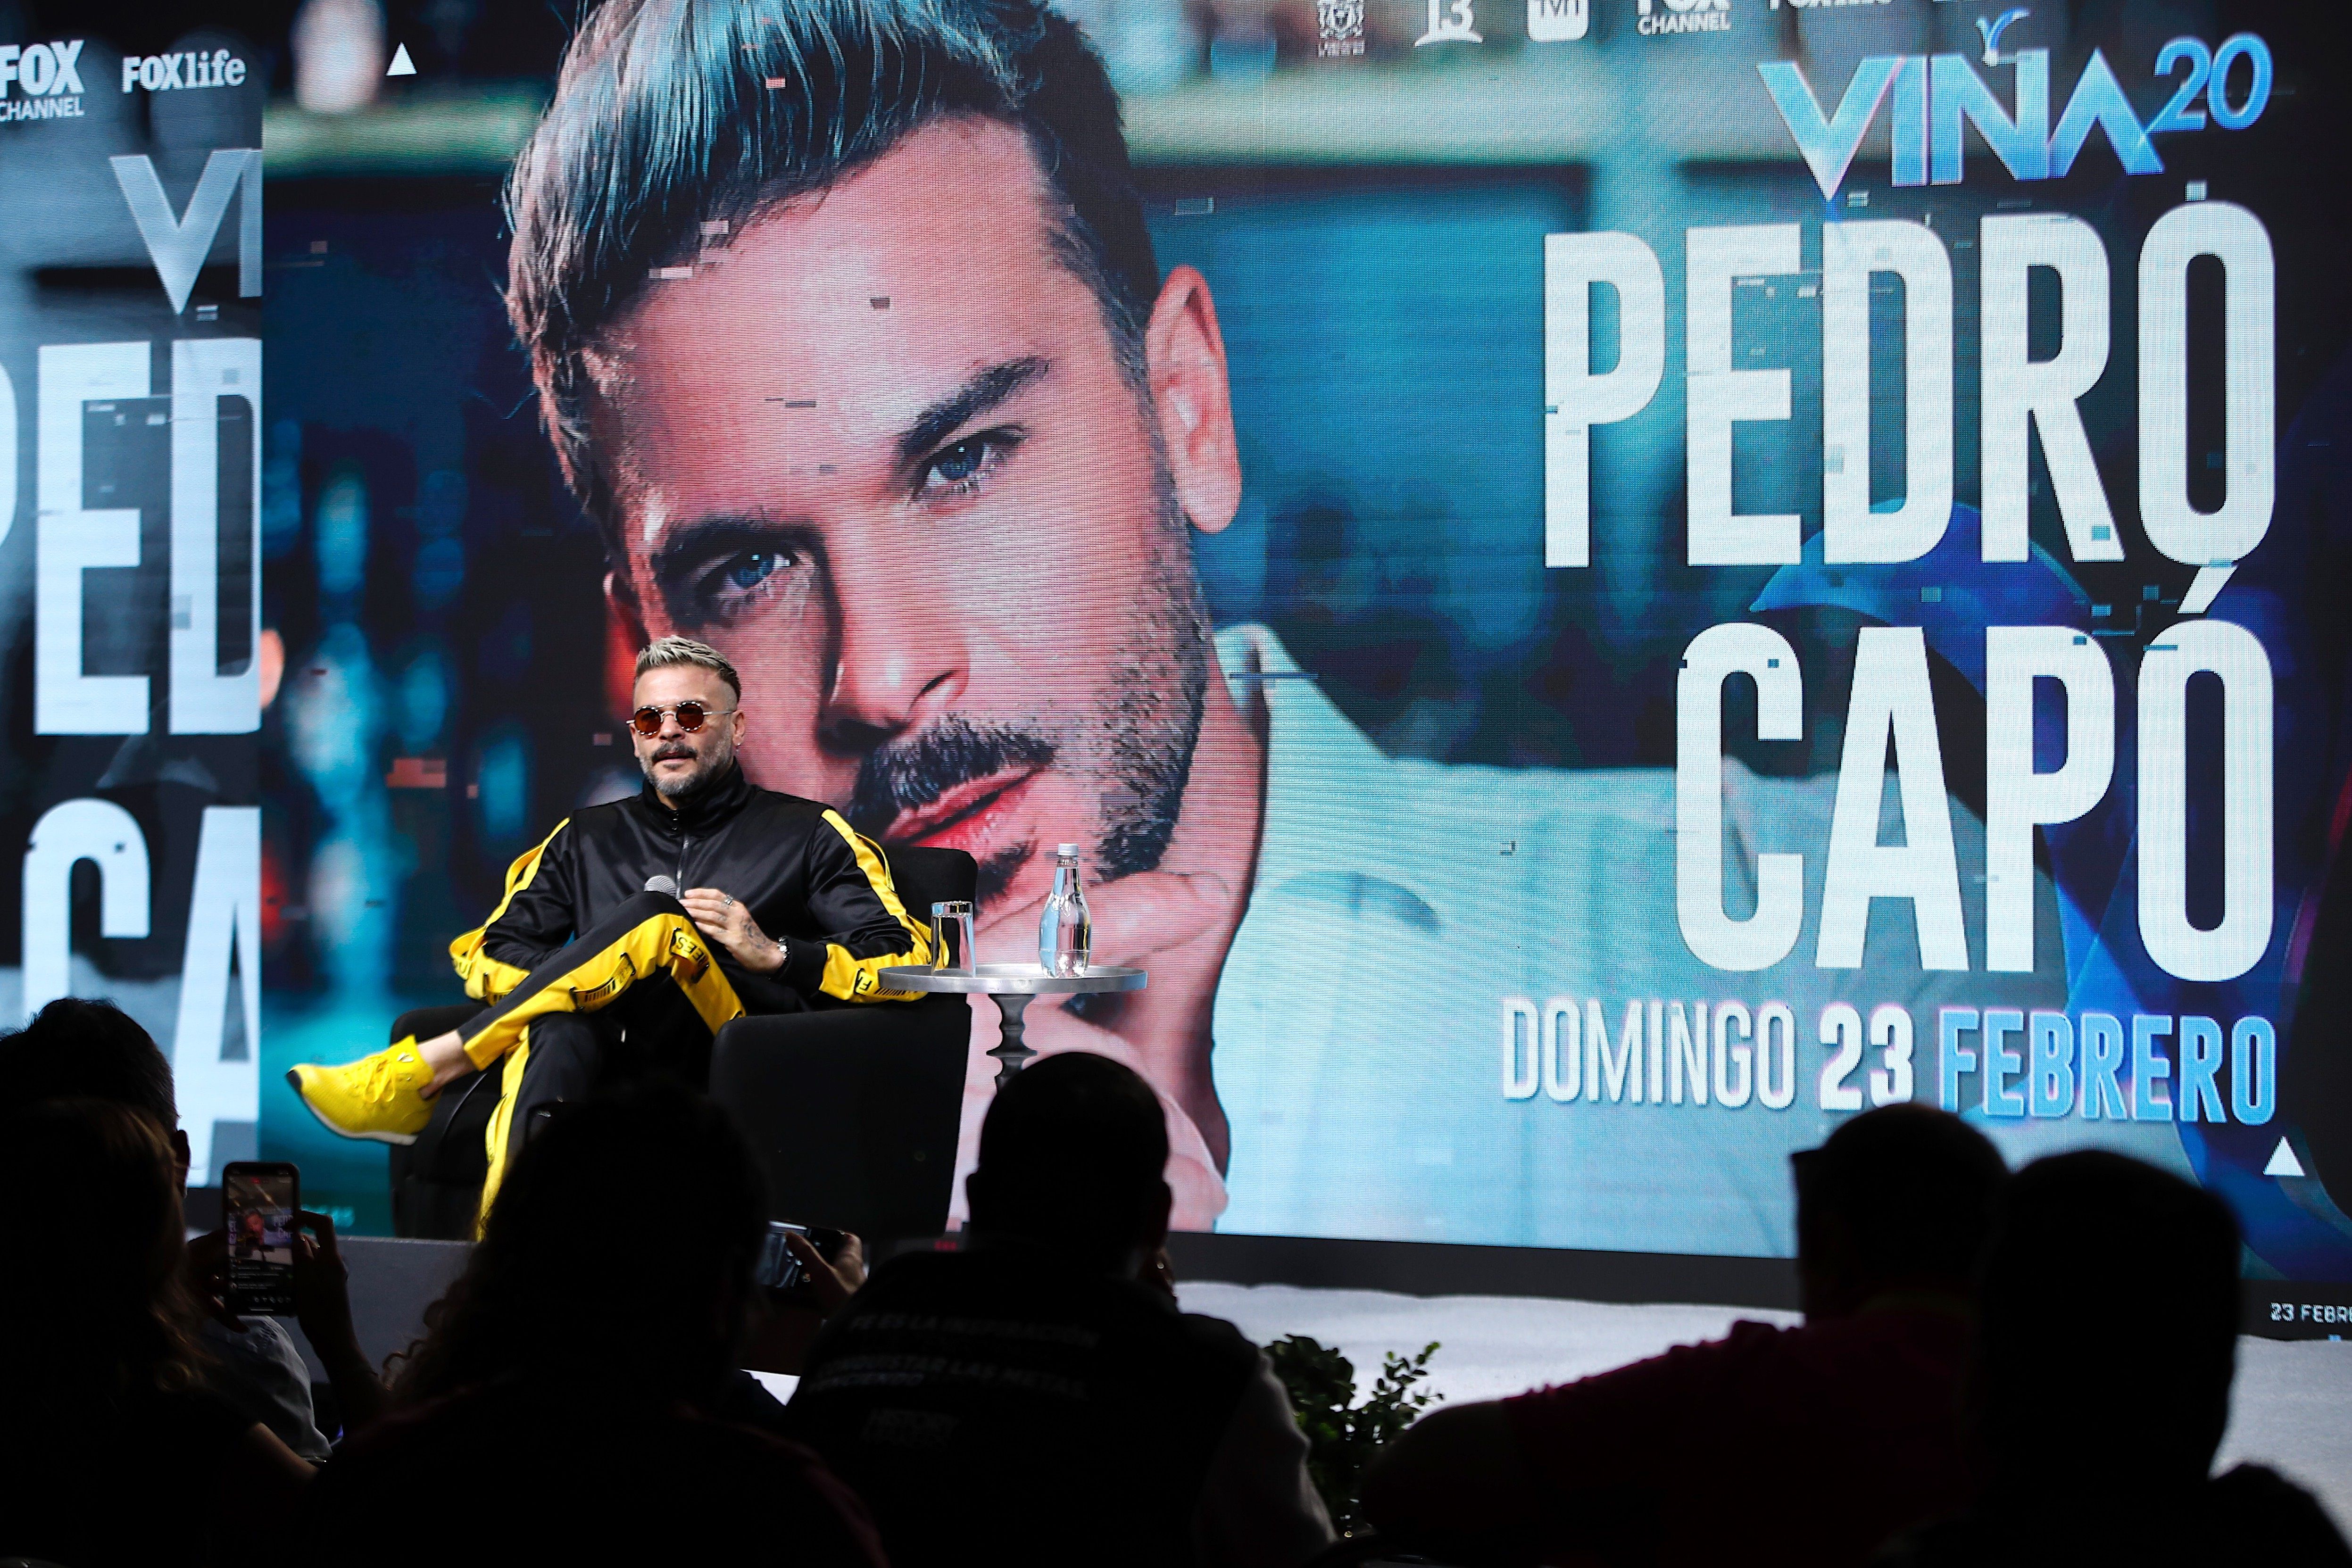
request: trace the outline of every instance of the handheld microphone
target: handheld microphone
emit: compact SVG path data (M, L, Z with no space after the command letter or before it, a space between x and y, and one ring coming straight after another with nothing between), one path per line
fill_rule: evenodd
M646 881L643 891L677 897L679 891L676 881L668 875L656 874Z

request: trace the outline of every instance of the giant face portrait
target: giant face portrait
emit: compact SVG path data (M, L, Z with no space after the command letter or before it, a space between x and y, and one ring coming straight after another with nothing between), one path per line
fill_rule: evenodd
M760 214L730 237L720 264L651 287L593 352L595 440L610 475L620 541L612 592L649 634L691 635L723 649L758 696L743 760L761 784L843 806L861 830L888 843L960 847L980 861L983 902L1015 908L1044 892L1056 841L1079 841L1110 877L1156 867L1176 831L1212 659L1185 528L1223 527L1234 505L1221 356L1205 288L1193 275L1172 282L1149 335L1153 366L1118 348L1094 290L1055 247L1045 183L1023 134L996 121L935 121L830 189ZM1223 467L1207 473L1194 450L1214 419Z

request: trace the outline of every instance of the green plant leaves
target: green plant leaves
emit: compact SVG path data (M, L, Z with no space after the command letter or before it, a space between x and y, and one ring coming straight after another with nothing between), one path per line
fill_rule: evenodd
M1363 1473L1381 1446L1402 1434L1437 1396L1414 1386L1427 1375L1426 1364L1439 1345L1433 1341L1411 1359L1392 1352L1384 1354L1381 1371L1360 1404L1356 1401L1356 1372L1353 1364L1337 1350L1305 1335L1292 1335L1264 1347L1275 1370L1287 1390L1296 1417L1309 1442L1309 1474L1337 1528L1346 1534L1364 1527L1358 1497Z

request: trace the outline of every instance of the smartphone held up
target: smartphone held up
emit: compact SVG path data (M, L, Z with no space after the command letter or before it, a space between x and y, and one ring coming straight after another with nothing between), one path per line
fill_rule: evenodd
M814 1245L822 1257L832 1262L846 1238L844 1232L827 1228L801 1225L781 1221L770 1221L754 1266L754 1280L775 1294L785 1295L796 1291L807 1279L805 1266L786 1244L785 1236L796 1233Z
M226 1246L226 1271L227 1308L237 1315L290 1315L294 1311L295 1231L299 1206L299 1170L293 1164L278 1162L232 1162L223 1168L223 1200Z

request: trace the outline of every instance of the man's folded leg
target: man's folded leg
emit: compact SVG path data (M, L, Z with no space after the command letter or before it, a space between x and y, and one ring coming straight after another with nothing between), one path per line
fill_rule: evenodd
M541 1016L525 1027L522 1040L503 1060L500 1100L484 1133L488 1165L478 1211L477 1230L501 1184L506 1166L559 1104L584 1102L604 1079L618 1030L606 1018L557 1013Z
M505 1169L565 1103L576 1104L614 1085L658 1073L681 1078L698 1089L707 1084L710 1035L698 1009L681 988L656 975L642 978L622 997L593 1013L540 1013L526 1026L522 1041L504 1056L499 1105L485 1131L487 1167L477 1218L477 1234L502 1182Z
M666 974L711 1035L745 1009L714 957L712 949L677 900L666 894L640 893L536 967L494 1006L467 1021L454 1037L473 1066L486 1071L516 1050L534 1019L593 1012L614 1002L644 977ZM436 1070L429 1059L432 1045L411 1039L340 1067L297 1064L287 1076L320 1123L342 1135L410 1144L429 1120Z
M657 974L667 975L711 1034L746 1009L715 959L713 949L674 896L640 893L538 967L493 1007L468 1022L460 1030L464 1052L476 1067L487 1070L520 1044L525 1029L535 1019L559 1013L593 1013L609 1006L636 984Z

